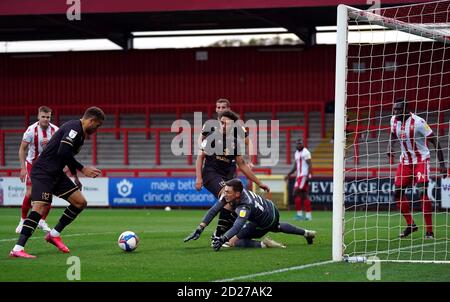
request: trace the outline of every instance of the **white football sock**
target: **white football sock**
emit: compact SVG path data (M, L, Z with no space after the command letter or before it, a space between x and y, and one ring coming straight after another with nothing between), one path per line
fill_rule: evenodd
M24 250L24 247L16 244L13 249L13 251L20 251Z
M60 233L54 229L53 228L50 232L50 235L53 237L59 237L60 235Z

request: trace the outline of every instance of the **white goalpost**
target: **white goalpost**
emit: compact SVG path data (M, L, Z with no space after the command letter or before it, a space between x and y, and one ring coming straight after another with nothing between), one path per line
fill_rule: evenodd
M337 15L336 67L333 193L333 227L332 260L337 261L346 260L352 262L365 261L368 257L376 256L377 261L436 263L450 263L450 178L443 174L448 175L450 152L450 0L444 0L394 7L362 10L339 4ZM401 99L408 105L403 122L394 117L393 105ZM410 176L397 171L400 162L410 166ZM387 156L388 146L396 141L394 161ZM428 181L423 182L423 172L418 168L421 162L427 163L423 169L429 170ZM425 120L424 129L430 127L433 133L421 136L419 125ZM417 146L420 139L424 140L430 151L429 155ZM395 180L404 178L411 182L395 186ZM407 228L414 231L404 236ZM439 148L434 145L433 137L438 143ZM441 149L444 160L439 159ZM447 169L443 173L443 163ZM402 156L401 147L405 150Z

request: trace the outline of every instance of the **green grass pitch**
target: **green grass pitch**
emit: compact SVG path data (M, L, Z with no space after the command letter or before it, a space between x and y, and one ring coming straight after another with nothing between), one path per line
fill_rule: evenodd
M67 281L67 272L72 263L66 264L69 256L78 256L81 264L81 281L152 281L169 282L212 281L228 279L239 281L284 281L289 282L322 281L368 281L366 276L369 265L364 263L322 263L331 259L332 216L331 212L314 212L312 221L293 221L293 212L281 211L281 220L307 228L317 230L318 236L314 244L309 247L303 237L292 235L270 233L271 238L287 244L287 249L224 249L215 253L210 246L210 237L216 225L216 220L205 231L199 240L183 243L183 238L193 231L206 210L173 210L169 212L158 209L87 209L63 232L63 239L71 250L71 254L62 254L53 246L45 242L43 230L38 229L28 243L26 250L39 258L33 260L8 258L8 253L15 243L17 236L14 232L20 213L19 208L0 208L0 281ZM381 281L450 281L450 264L383 263L381 265ZM380 251L388 247L387 242L373 240L377 232L385 232L384 226L393 226L400 221L395 216L388 221L386 217L376 216L365 219L358 216L353 218L355 226L369 226L369 232L358 231L351 234L349 249L363 252L372 248L375 243ZM130 253L122 252L117 245L117 239L120 233L127 230L135 231L141 239L138 249ZM413 239L402 242L391 240L389 248L393 249L400 248L400 252L422 242L422 230L414 234ZM448 228L437 231L439 245L436 249L449 251ZM56 208L51 211L48 221L50 226L54 225L62 212L62 208ZM442 214L435 219L442 225L448 220L448 214ZM275 273L255 275L261 273L302 266L301 269L286 270ZM437 253L439 257L449 259L449 255ZM392 228L393 237L400 229L400 225L398 229ZM386 256L398 257L398 253ZM416 220L422 220L419 213ZM318 266L305 266L318 263ZM420 253L409 253L416 256Z

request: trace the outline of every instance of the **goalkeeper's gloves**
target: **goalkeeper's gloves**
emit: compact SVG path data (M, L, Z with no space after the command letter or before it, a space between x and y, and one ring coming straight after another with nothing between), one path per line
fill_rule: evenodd
M214 238L213 241L213 247L214 251L219 251L223 244L227 242L228 240L228 238L226 236L222 235L222 236Z
M189 241L193 239L193 240L197 240L200 236L204 229L204 227L200 225L191 233L191 234L184 239L184 243L185 242Z

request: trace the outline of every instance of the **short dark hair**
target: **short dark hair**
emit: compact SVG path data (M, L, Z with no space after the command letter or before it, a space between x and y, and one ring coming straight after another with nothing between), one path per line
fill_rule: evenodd
M46 106L40 106L38 109L38 113L42 112L47 113L51 113L52 111L52 109L50 107Z
M222 117L226 117L229 118L235 122L238 120L239 120L239 115L234 112L230 110L226 110L222 112L218 115L218 117L219 121Z
M303 140L301 139L297 139L296 142L297 144L302 143L303 145Z
M216 105L218 103L226 103L227 105L227 107L231 107L231 104L229 100L224 98L220 98L216 101Z
M241 180L237 178L235 178L225 182L226 186L228 186L232 187L235 192L239 192L242 193L243 191L243 184Z
M105 119L105 115L103 111L103 110L98 107L91 107L87 109L86 110L83 116L84 119L94 119L100 121L106 120Z

